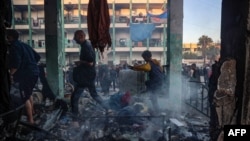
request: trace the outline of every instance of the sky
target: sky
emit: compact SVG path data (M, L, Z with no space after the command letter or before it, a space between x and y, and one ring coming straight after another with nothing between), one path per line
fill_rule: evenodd
M221 16L221 14L222 0L183 0L184 4L184 8L183 29L183 43L197 43L199 38L203 35L205 35L209 37L214 41L212 42L220 42Z

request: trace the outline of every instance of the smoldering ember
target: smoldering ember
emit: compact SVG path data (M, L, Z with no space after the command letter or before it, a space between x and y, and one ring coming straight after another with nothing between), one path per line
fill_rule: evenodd
M209 141L209 129L208 116L209 112L207 100L207 90L202 88L197 88L198 98L190 94L190 81L185 75L183 78L183 90L187 92L183 97L182 103L169 102L169 95L164 88L158 91L158 103L160 106L160 111L156 112L151 103L150 98L144 86L145 76L144 72L136 72L128 70L122 70L117 82L118 86L114 90L111 87L108 95L104 95L99 84L97 84L97 88L98 94L104 99L105 104L109 106L109 110L106 110L92 99L87 89L83 92L79 101L79 116L75 116L71 114L70 103L70 92L66 92L64 99L58 99L52 100L47 98L45 99L39 89L39 85L36 91L35 89L33 94L35 109L35 125L29 124L23 110L23 105L19 104L20 97L17 85L12 85L11 92L12 98L14 102L15 110L1 116L1 140L46 141ZM182 105L181 111L174 111L172 104L178 104Z

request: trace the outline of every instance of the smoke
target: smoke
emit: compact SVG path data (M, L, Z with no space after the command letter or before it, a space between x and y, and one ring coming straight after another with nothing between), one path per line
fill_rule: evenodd
M130 103L126 107L119 110L113 110L109 112L106 111L89 96L88 91L84 91L83 95L79 101L79 111L80 115L76 117L71 114L70 111L62 112L56 108L52 111L41 108L44 113L39 116L40 121L38 124L43 128L47 127L49 134L40 134L39 138L50 140L59 140L58 137L62 140L73 141L91 141L104 140L102 141L134 140L151 141L164 140L175 137L179 139L187 137L197 138L194 133L197 130L190 124L195 124L200 127L202 123L197 124L198 119L191 120L193 115L190 108L184 103L192 97L195 99L200 98L196 94L192 94L188 79L183 79L183 76L176 74L170 75L170 88L168 92L166 84L151 95L157 97L157 103L160 109L157 113L155 107L152 103L150 93L144 91L145 81L146 80L141 73L126 70L124 72L124 76L119 78L119 89L128 91L131 90L132 97ZM119 92L114 92L107 96L106 97L105 102L110 101L111 94L115 95ZM33 134L33 138L38 137L38 134ZM192 126L192 132L188 131ZM191 113L187 117L187 113ZM173 132L169 132L171 128ZM53 138L49 136L53 134ZM130 81L126 79L131 78ZM136 84L139 84L139 88ZM183 125L189 125L187 126L181 126Z

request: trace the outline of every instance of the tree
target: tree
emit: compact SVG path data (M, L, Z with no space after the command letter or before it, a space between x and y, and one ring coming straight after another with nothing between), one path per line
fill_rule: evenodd
M213 44L213 40L209 37L205 35L202 35L199 39L199 40L198 44L202 46L202 55L204 60L204 64L206 64L206 48L210 45L211 45L212 42Z
M218 56L220 53L220 48L213 46L208 46L210 47L206 48L206 54L207 58L211 60L215 60L216 56Z

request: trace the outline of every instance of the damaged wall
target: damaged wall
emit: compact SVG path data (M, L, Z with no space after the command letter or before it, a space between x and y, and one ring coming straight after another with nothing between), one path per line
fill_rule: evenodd
M212 113L211 117L215 117L210 121L214 122L219 121L217 124L218 129L214 129L215 131L210 136L214 139L219 140L223 140L223 125L236 124L249 124L249 105L250 107L249 101L250 99L249 94L249 83L250 78L249 74L250 70L249 63L250 65L249 56L249 41L249 32L248 34L249 26L249 0L222 0L222 8L221 31L221 57L219 62L223 63L222 64L220 70L216 70L221 73L219 78L216 92L213 94L214 98L214 105L216 109L216 113ZM212 127L211 123L209 127Z
M248 7L247 28L246 31L246 58L245 75L244 89L243 96L243 106L242 115L242 119L241 123L244 124L250 124L250 86L249 88L250 82L250 47L250 14L250 0L246 6Z
M235 59L236 61L236 79L237 81L235 91L235 97L237 98L236 105L238 113L237 114L237 119L236 123L240 124L241 122L241 116L243 96L244 84L245 76L246 44L246 40L247 20L249 12L249 0L240 0L242 1L234 0L223 0L222 3L222 12L221 33L221 59L224 59L229 57Z
M250 11L250 4L249 0L240 0L242 1L234 0L223 0L222 7L222 13L221 36L221 42L222 40L221 49L221 58L231 57L236 59L237 83L235 91L235 95L238 100L235 107L238 107L237 120L237 124L250 124L250 113L249 109L250 105L249 103L250 97L249 98L250 90L249 92L250 80L250 69L249 46L250 46L249 41L250 37L249 36L250 25L249 21L250 17L249 15Z

